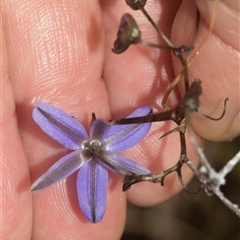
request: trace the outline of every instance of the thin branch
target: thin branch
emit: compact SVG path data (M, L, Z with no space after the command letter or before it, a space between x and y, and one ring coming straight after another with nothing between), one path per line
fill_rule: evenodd
M187 162L187 164L192 170L195 175L203 185L205 190L208 195L210 195L214 194L219 197L220 200L239 217L240 217L240 209L238 205L233 203L225 197L221 191L220 187L226 183L226 181L225 177L228 173L232 171L233 167L237 165L236 164L240 162L240 152L239 152L230 160L228 162L223 168L221 171L217 172L212 168L207 159L203 151L197 144L191 127L189 124L188 128L189 130L190 140L192 143L200 158L201 163L202 165L199 171L193 164L189 164L189 162Z
M232 171L232 170L235 166L236 164L240 162L240 151L229 161L228 162L223 168L223 169L219 171L219 176L221 176L221 178L224 178L228 173Z
M175 47L172 43L167 37L156 24L152 19L145 9L144 8L140 8L140 9L145 16L152 25L162 38L169 47L175 48Z

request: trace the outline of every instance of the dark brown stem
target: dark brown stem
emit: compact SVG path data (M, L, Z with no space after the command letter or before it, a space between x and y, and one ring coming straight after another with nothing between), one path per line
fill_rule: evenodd
M156 24L152 19L145 9L144 8L140 8L141 12L142 11L145 16L149 21L152 25L162 38L169 47L175 48L175 47L172 43L167 37Z

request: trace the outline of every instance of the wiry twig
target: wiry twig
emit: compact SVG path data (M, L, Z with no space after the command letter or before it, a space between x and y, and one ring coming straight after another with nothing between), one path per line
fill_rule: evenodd
M198 179L202 183L206 193L210 196L214 194L219 197L222 202L234 212L235 212L238 217L240 217L240 209L238 205L233 203L228 199L224 196L220 188L220 187L226 183L226 179L225 178L228 173L232 171L232 170L236 165L236 164L240 162L240 151L230 160L228 162L219 172L216 172L211 166L202 149L197 145L191 126L189 126L190 140L192 143L200 158L201 166L198 170L190 161L186 161L186 163L193 172Z

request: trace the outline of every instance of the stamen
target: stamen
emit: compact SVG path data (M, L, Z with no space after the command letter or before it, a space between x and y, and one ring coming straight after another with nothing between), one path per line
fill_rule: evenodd
M92 140L90 143L90 149L92 150L99 151L101 148L101 142L100 142L97 140Z

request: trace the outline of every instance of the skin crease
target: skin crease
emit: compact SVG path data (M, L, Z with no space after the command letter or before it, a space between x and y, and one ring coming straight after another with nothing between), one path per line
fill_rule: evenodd
M13 0L4 2L3 6L2 63L2 85L1 98L3 103L1 107L2 117L1 121L2 133L1 186L2 200L2 239L119 239L123 231L125 220L126 194L121 191L123 177L110 174L107 209L103 220L97 224L89 224L79 209L75 184L76 174L44 191L36 194L30 194L30 185L55 162L67 152L62 146L43 133L33 121L31 113L36 101L42 101L61 108L83 123L88 130L91 117L91 112L95 112L98 118L113 119L124 117L139 106L150 105L156 111L161 111L160 103L169 83L181 69L177 60L173 58L173 64L170 51L159 51L132 45L123 55L114 55L111 51L116 35L119 21L123 13L128 12L135 16L142 31L144 40L157 43L158 37L141 13L131 11L123 1L81 1L49 0L31 1ZM238 0L233 0L230 7L225 0L218 3L216 10L222 14L216 18L216 27L200 52L191 65L189 72L190 80L196 77L202 79L203 94L201 98L201 111L211 116L220 116L224 98L229 97L226 114L220 122L213 122L195 113L191 116L191 124L200 137L215 140L224 140L233 138L239 134L239 66L239 29L236 23L239 12ZM175 127L173 123L153 124L152 129L146 139L130 150L123 154L147 167L156 173L174 165L179 157L179 148L178 137L173 134L159 141L158 138L165 132ZM191 12L195 7L191 0L174 2L174 7L171 1L148 1L146 8L162 29L172 40L174 44L179 45L189 41L195 20ZM166 201L182 189L174 174L166 178L165 186L160 188L159 184L141 183L133 186L127 194L129 200L140 206L151 206ZM208 7L212 1L202 1L196 1L202 15L196 45L206 36L211 12ZM176 105L184 91L181 83L178 91L171 95L169 102L170 106ZM189 157L196 165L197 159L189 143L188 146ZM184 168L183 175L186 182L190 179L191 173ZM222 18L227 25L222 24Z

